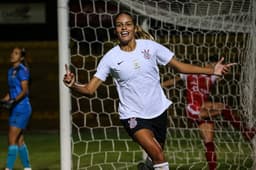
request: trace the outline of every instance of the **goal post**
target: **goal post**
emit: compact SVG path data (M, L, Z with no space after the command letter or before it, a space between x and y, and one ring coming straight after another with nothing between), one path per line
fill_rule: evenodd
M70 115L71 109L71 105L69 89L65 87L62 80L65 73L65 64L71 63L69 61L70 54L69 45L69 38L68 13L69 13L68 0L58 0L57 10L58 18L58 47L59 63L58 68L59 66L59 102L60 124L60 156L61 170L71 170L72 166L72 162L71 155L72 155L71 148L71 120Z
M72 166L72 169L84 169L88 170L95 169L135 169L137 164L144 158L142 149L130 139L119 121L118 108L118 96L111 76L104 82L93 96L87 96L74 92L70 93L61 83L64 72L64 65L68 62L79 83L86 83L91 79L102 56L116 44L114 32L114 24L113 19L116 14L123 10L128 11L137 18L137 24L145 28L155 37L156 41L162 44L174 52L177 59L188 62L201 65L208 61L211 55L225 56L225 62L237 62L228 75L224 76L210 96L212 100L226 103L235 111L248 126L252 126L256 124L255 100L256 96L256 78L255 74L256 56L255 45L256 35L255 22L256 10L254 0L204 0L200 1L194 0L75 0L69 0L68 7L66 1L59 0L60 4L58 8L59 14L59 35L60 98L61 132L61 146L63 168ZM164 89L166 94L173 102L168 112L169 116L167 139L165 147L165 155L172 169L207 169L203 145L198 129L188 122L185 112L184 84L178 82L172 87ZM251 143L244 140L239 130L235 130L228 122L219 117L215 121L215 140L218 159L218 169L242 169L249 170L255 167L256 153L256 139ZM179 73L171 68L165 67L160 67L161 81L172 78Z
M241 85L242 93L241 102L244 110L247 115L247 120L249 125L251 126L255 125L256 119L256 107L255 103L256 95L256 74L252 73L255 72L252 70L256 70L256 36L256 1L252 1L251 16L252 21L251 26L251 35L248 39L248 52L244 59L243 64L243 69L242 73L241 78L243 82ZM256 140L255 137L252 143L253 149L254 151L252 155L254 158L252 169L256 169Z

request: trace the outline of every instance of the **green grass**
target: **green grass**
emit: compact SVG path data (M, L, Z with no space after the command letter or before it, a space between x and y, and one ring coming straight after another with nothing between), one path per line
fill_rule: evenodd
M109 139L103 139L101 134L95 132L94 135L100 137L96 140L88 139L88 133L81 135L87 138L81 141L76 140L74 144L74 152L77 153L73 155L73 168L77 169L79 163L80 170L84 169L89 170L110 170L115 169L136 170L136 164L141 161L142 156L141 151L138 145L130 140L124 139L129 136L122 133L122 137L118 139L107 138ZM204 155L204 150L200 138L192 138L187 132L185 137L180 136L178 132L172 131L166 143L166 155L171 169L180 170L186 170L190 169L195 170L207 170L207 166ZM60 170L60 151L59 132L27 132L25 135L26 142L28 146L30 154L30 158L33 170ZM240 135L234 132L234 135L225 136L223 135L216 140L217 149L218 165L219 165L218 170L236 169L251 170L253 161L251 158L252 149L250 145L242 139ZM6 160L7 148L7 132L3 133L0 133L0 169L4 168ZM18 158L15 165L15 170L21 170L22 166ZM115 132L111 132L113 136L115 136ZM109 131L108 135L111 135Z
M130 138L121 130L119 139L107 138L110 136L115 136L116 132L113 128L102 131L94 127L92 135L88 130L81 132L81 140L77 139L74 145L74 151L77 155L73 155L74 168L77 169L79 163L79 169L98 170L120 169L131 170L136 170L136 164L142 160L142 153L138 145L130 140L125 140ZM208 170L207 164L205 159L204 146L198 133L194 131L176 129L169 132L165 147L166 157L170 165L170 169L181 170L186 170L190 169L195 170ZM239 132L225 133L228 131L225 130L216 132L216 148L218 164L218 170L243 170L251 170L253 161L251 157L252 149L249 142L244 141ZM94 135L94 140L90 137ZM103 139L105 135L106 139Z
M30 157L31 163L33 170L60 170L60 153L59 136L58 132L26 132L25 134L25 138L27 146L29 150ZM0 169L4 168L5 162L6 164L7 148L7 133L1 133L0 136L0 140ZM23 168L20 161L18 157L15 164L15 169L19 170Z

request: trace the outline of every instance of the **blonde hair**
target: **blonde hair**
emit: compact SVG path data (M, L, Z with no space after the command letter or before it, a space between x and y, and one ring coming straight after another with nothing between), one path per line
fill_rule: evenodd
M154 37L149 33L144 30L141 26L137 25L135 25L135 31L136 29L135 34L135 38L138 39L145 39L154 40Z

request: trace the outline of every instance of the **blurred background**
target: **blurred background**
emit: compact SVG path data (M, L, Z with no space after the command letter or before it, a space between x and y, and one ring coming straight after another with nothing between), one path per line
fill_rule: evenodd
M1 97L7 93L7 70L9 66L9 57L13 47L17 46L26 48L30 62L29 64L31 72L31 80L32 80L30 92L30 96L33 109L33 114L29 125L28 130L57 130L59 127L59 118L58 111L59 107L58 94L58 56L57 33L57 2L50 0L30 0L25 3L19 0L11 0L13 1L2 0L0 3L0 31L1 35L0 42L0 82L1 90L0 95ZM6 129L8 114L0 114L1 125L0 128L2 130Z
M53 0L1 0L0 4L0 86L1 89L0 94L1 99L7 92L7 72L9 65L9 57L12 50L16 46L26 48L30 63L31 78L30 97L33 111L32 116L25 133L26 142L29 149L31 162L33 169L38 170L56 170L60 169L59 146L59 98L58 94L59 90L58 83L58 54L57 31L57 1ZM1 111L0 116L0 169L4 168L7 154L8 116L8 111ZM22 167L19 158L18 158L15 165L15 169L21 169Z

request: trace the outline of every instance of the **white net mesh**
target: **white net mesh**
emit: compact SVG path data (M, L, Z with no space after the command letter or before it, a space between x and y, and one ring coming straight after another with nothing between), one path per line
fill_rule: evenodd
M231 73L225 76L223 80L217 83L216 89L212 92L211 99L215 101L220 101L227 104L240 115L241 119L251 126L255 123L255 85L256 81L255 70L256 47L255 39L256 35L255 28L255 9L253 0L149 0L124 0L120 1L108 0L70 0L69 4L70 10L70 29L71 69L76 75L77 81L84 83L89 81L95 72L97 64L103 55L114 46L115 42L113 16L122 10L128 11L135 15L138 23L146 29L162 44L171 49L179 60L188 61L192 63L202 64L209 60L209 56L215 54L225 56L225 62L238 62L232 69ZM84 96L72 91L72 155L73 169L136 169L136 164L142 160L142 151L139 146L130 139L119 122L119 117L117 112L118 98L114 84L110 76L97 91L94 96ZM169 119L168 132L165 153L171 169L207 169L203 144L197 128L187 120L184 110L185 102L184 94L185 90L184 84L178 82L172 87L165 90L166 94L174 103L169 110ZM255 158L254 146L244 140L238 130L233 129L229 123L218 117L215 121L215 140L217 151L218 169L252 169ZM162 81L174 77L177 73L170 68L160 67Z

